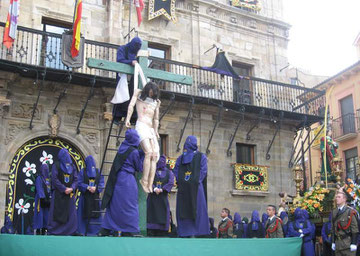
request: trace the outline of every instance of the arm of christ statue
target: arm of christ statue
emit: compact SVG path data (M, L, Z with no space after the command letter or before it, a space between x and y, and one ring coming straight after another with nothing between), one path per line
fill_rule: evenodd
M159 100L157 100L157 104L158 103L156 108L155 111L153 125L154 130L158 140L160 137L158 133L159 121L159 112L161 101Z
M128 109L127 115L125 123L126 127L129 128L131 127L130 120L133 113L136 102L138 97L141 92L141 90L136 89L134 92L134 93L129 104Z

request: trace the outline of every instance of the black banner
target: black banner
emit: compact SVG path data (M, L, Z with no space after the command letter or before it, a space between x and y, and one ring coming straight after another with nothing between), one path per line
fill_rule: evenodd
M149 0L149 16L148 20L151 20L160 16L163 15L169 20L176 22L177 20L175 10L175 6L176 0Z

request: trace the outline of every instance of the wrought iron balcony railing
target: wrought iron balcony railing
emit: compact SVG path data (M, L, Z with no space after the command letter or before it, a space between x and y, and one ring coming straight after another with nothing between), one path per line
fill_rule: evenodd
M358 117L356 117L355 113L350 113L337 118L332 120L332 135L334 139L341 139L346 135L356 134L359 127L356 123Z
M223 76L216 73L204 70L197 66L191 64L168 60L149 57L149 65L153 68L163 69L178 74L188 75L193 77L193 86L188 86L161 81L157 81L164 90L179 93L239 103L259 107L279 110L319 116L324 106L324 93L318 90L252 77L245 77L242 79L235 79L229 76ZM19 26L16 39L11 49L7 50L5 46L1 43L0 50L0 61L4 60L20 64L30 65L36 67L45 67L57 70L69 70L66 66L61 63L61 35ZM87 40L86 39L84 52L85 58L92 58L103 59L111 61L116 61L116 54L118 45ZM73 72L83 74L93 75L105 78L115 79L116 75L114 72L110 72L88 68L85 63L83 67L73 70ZM0 37L2 42L4 23L0 23Z

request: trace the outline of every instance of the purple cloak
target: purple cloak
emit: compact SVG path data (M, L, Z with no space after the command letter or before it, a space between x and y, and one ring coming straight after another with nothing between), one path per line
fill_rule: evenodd
M49 214L48 227L48 233L54 235L71 235L75 233L77 229L77 218L75 200L75 192L77 188L77 184L78 176L77 172L74 168L74 177L72 186L74 195L72 197L70 201L69 212L69 218L67 223L63 224L57 222L53 220L54 208L54 204L55 190L57 190L64 194L66 187L59 181L58 176L58 171L55 164L52 167L52 184L53 188L51 201Z
M84 206L84 198L83 193L87 190L88 184L84 184L84 177L83 172L86 170L82 169L79 174L78 183L78 188L81 193L82 193L79 198L78 205L77 215L78 223L78 233L79 233L84 235L86 231L87 219L83 218ZM94 222L101 223L102 221L102 216L98 217L100 218L91 218L89 223L88 228L87 235L90 236L95 236L100 230L101 225L91 224L90 223ZM100 179L99 183L97 187L97 192L100 193L103 191L104 185L104 176L101 176ZM100 200L98 203L100 209L100 202L101 204Z
M166 208L167 214L167 221L165 225L161 224L151 223L147 223L147 229L151 229L164 230L166 231L169 230L170 220L170 210L169 203L167 203L167 210ZM170 193L172 188L174 185L174 175L172 171L170 171L169 174L169 179L168 183L163 186L162 189L168 191L166 192ZM167 175L166 174L167 170L166 167L162 170L157 170L155 176L156 176L162 179L163 178ZM166 157L165 159L165 166L166 164ZM158 163L158 165L161 160L161 158ZM147 200L148 202L149 198L149 196ZM155 188L155 186L152 187Z
M196 220L190 219L179 219L178 194L177 197L176 207L177 229L179 237L210 235L210 228L208 214L207 209L207 205L203 183L203 182L207 175L207 160L206 155L202 154L201 158L201 162L199 183L197 197L197 209ZM197 150L196 143L196 137L190 135L185 142L184 149L191 148L191 152L189 149L186 153L183 161L186 163L192 160L193 151ZM178 173L181 162L182 157L180 156L176 161L175 167L173 171L176 178L178 178Z
M142 172L142 161L138 150L133 150L125 161L121 169L117 174L116 184L109 205L106 209L105 215L103 219L102 228L116 231L136 233L140 232L139 223L138 194L138 189L135 177L135 172Z

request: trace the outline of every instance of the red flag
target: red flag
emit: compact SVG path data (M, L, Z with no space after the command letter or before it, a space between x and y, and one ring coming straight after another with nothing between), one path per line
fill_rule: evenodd
M7 20L5 26L3 40L3 44L9 49L12 45L16 36L17 25L18 21L19 11L19 0L10 0L9 12L8 13Z
M138 25L139 27L142 21L142 15L141 13L144 8L144 5L143 0L134 0L134 3L136 7L138 21Z
M80 45L81 36L80 38L81 26L82 7L82 0L78 0L77 2L75 14L73 29L73 39L71 49L71 54L73 58L79 55Z

